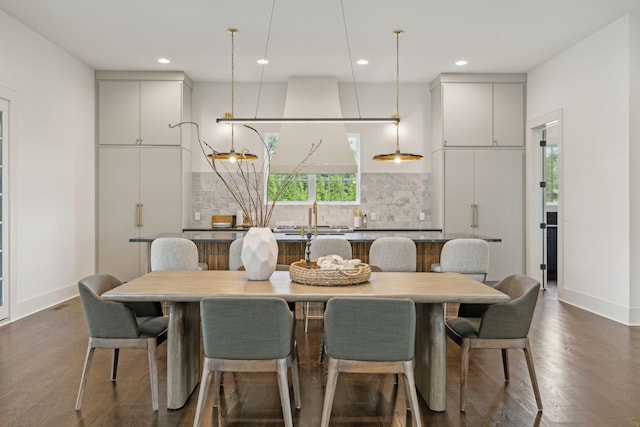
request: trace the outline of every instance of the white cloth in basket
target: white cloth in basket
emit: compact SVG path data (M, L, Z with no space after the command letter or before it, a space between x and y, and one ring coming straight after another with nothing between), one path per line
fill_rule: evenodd
M317 260L317 265L320 269L327 270L350 270L354 269L361 263L361 259L356 259L346 260L338 255L329 255L327 256L319 257Z

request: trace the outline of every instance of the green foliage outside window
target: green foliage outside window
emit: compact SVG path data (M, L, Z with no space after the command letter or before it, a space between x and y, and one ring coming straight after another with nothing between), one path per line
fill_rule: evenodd
M316 200L321 201L340 201L344 202L349 201L356 201L357 184L356 175L354 174L316 174Z
M279 201L309 201L309 183L307 174L297 174L284 188ZM270 174L268 181L268 200L271 201L273 200L279 187L281 182L287 177L287 174Z
M545 152L545 160L546 202L549 203L557 203L558 199L558 146L547 146Z

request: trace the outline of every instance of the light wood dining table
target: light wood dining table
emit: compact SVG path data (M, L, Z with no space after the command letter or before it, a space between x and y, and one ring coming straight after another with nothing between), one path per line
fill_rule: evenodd
M203 298L214 296L255 297L279 297L289 302L327 302L331 297L344 296L360 298L377 297L389 297L408 298L416 303L417 321L416 332L415 369L416 387L432 411L444 411L446 404L446 338L444 320L444 303L495 303L508 301L509 297L491 287L456 273L398 272L374 272L367 283L348 286L309 286L292 282L287 271L275 271L268 281L249 281L244 271L210 270L206 271L159 271L149 273L102 294L105 299L125 302L146 301L166 301L170 305L167 356L167 408L172 409L182 408L200 380L200 330L199 301Z

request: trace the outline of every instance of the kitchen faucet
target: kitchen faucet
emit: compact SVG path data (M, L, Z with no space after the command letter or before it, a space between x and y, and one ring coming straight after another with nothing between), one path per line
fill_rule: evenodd
M314 233L317 237L318 232L317 221L318 215L317 217L318 212L317 205L317 200L315 200L313 205L314 223Z

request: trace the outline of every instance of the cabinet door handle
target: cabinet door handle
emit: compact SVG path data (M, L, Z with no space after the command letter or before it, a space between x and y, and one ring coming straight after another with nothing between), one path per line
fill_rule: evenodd
M474 210L475 205L473 203L471 206L470 204L471 212L471 228L475 228L475 208Z
M474 220L475 228L478 228L479 226L479 213L478 204L475 204L475 218Z
M143 205L141 204L136 204L135 221L136 222L135 226L138 227L142 227L142 209Z
M477 228L478 226L479 213L477 204L473 204L469 207L471 207L471 217L472 215L471 222L471 228Z

